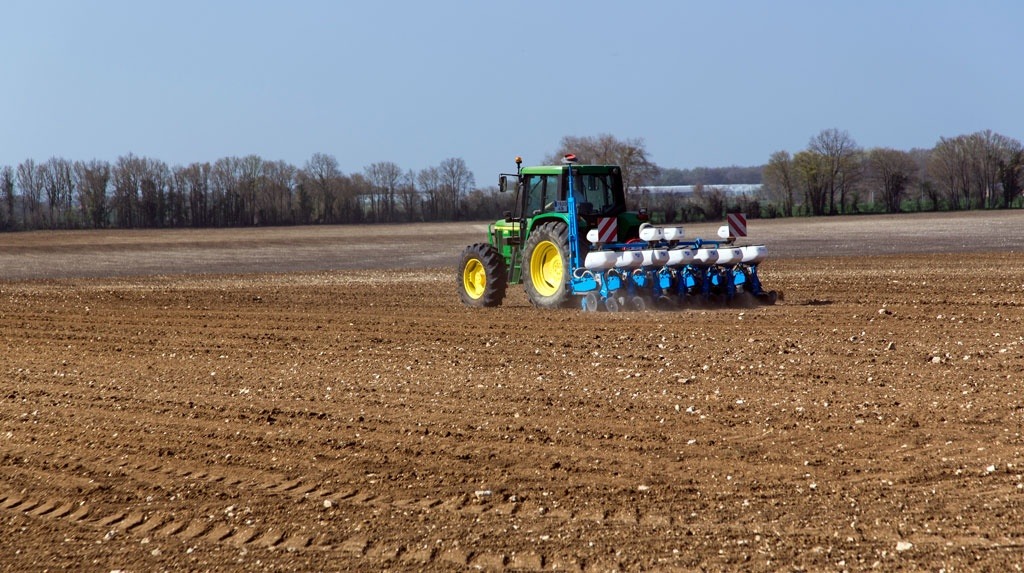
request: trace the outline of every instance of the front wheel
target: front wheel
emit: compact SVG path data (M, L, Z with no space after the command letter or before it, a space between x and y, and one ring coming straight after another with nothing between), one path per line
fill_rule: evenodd
M507 281L507 266L504 258L500 252L490 244L482 243L476 243L465 248L461 255L459 270L457 274L457 285L462 303L472 307L494 307L500 305L506 293Z

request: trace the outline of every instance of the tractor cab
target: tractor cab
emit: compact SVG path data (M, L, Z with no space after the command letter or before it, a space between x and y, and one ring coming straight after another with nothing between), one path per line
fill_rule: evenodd
M600 225L614 234L611 240L626 241L637 238L640 225L646 220L646 213L628 212L623 184L621 167L614 165L595 165L579 164L571 153L561 165L531 166L523 168L521 158L516 157L517 173L499 175L499 190L503 192L514 190L516 194L515 211L505 211L504 218L491 226L491 243L501 250L508 262L509 283L518 284L522 279L520 250L536 227L554 222L569 225L569 189L572 188L578 231L577 240L581 243L578 248L582 251L585 247L582 243L587 231ZM572 176L571 185L569 179L570 172Z
M507 212L507 219L523 220L551 213L568 213L567 193L570 186L568 179L569 170L566 165L551 166L519 167L517 174L502 174L499 179L499 190L503 192L509 190L509 183L514 181L517 196L515 213ZM574 195L578 216L615 216L626 211L626 207L621 170L617 165L573 165L572 170ZM517 167L522 160L517 157Z
M619 167L611 166L578 166L573 171L573 190L578 216L583 218L615 216L626 210ZM568 213L568 172L559 167L553 169L535 168L528 168L520 175L524 191L521 204L521 211L526 217L531 218L550 213Z

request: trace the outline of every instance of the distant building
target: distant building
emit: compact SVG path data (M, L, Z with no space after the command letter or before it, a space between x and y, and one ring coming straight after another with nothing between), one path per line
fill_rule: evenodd
M704 190L718 189L723 191L726 195L731 197L742 196L756 197L760 192L762 188L762 184L729 184L725 185L703 185ZM672 194L685 197L690 196L693 194L697 186L693 185L675 185L673 186L643 186L639 188L640 193L653 194Z

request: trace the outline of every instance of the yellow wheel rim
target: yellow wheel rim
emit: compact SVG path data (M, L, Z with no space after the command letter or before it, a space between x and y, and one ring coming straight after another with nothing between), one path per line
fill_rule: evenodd
M486 285L486 272L484 266L480 260L476 259L471 259L465 266L463 272L463 285L466 292L472 299L478 299L483 296Z
M533 285L536 292L542 296L550 296L555 295L564 282L564 272L561 254L557 246L552 241L543 241L538 243L532 254L530 262L530 272Z

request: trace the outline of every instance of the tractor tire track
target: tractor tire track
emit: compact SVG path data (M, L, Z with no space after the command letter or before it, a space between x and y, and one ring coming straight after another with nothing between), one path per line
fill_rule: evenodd
M505 568L530 569L527 565L548 562L551 558L538 554L533 558L509 556L451 548L441 551L422 546L417 540L342 534L339 541L322 541L327 535L314 527L303 531L300 526L287 530L276 525L250 526L216 522L208 517L189 516L188 511L195 501L177 506L165 503L160 509L149 510L127 505L111 508L107 502L101 510L88 501L89 496L75 497L53 485L19 493L12 490L9 483L5 494L0 494L0 509L92 529L101 535L109 532L141 538L174 538L186 543L199 541L236 547L279 548L294 551L334 552L369 563L401 562L406 564L425 565L440 560L446 563L493 569ZM63 456L63 465L84 476L107 476L108 484L96 485L130 492L173 484L194 483L208 487L207 498L225 496L234 499L282 499L290 506L305 504L308 523L316 521L312 509L326 505L343 512L355 508L384 510L415 515L428 514L460 515L468 519L515 519L524 523L555 522L554 528L579 518L569 513L544 511L538 506L516 501L483 502L466 493L436 498L393 498L374 489L345 486L334 488L325 486L317 480L237 467L202 467L186 462L133 462L108 456L83 456L72 454ZM30 447L19 448L6 444L2 453L23 459L53 459L57 452ZM23 467L24 472L36 471L41 484L56 484L53 469Z
M98 535L111 532L140 538L173 538L185 543L201 542L235 547L327 552L358 560L368 565L394 563L410 566L426 566L434 563L487 570L509 570L580 569L575 558L535 551L506 553L453 547L438 549L426 542L361 534L343 535L336 541L324 541L325 532L297 527L286 529L276 525L252 526L216 522L206 517L189 517L183 511L186 507L146 511L128 507L97 510L84 499L69 499L60 491L20 493L8 490L0 495L0 510L21 513L29 517L59 521L95 530ZM473 496L462 494L439 498L389 498L371 489L354 487L328 488L313 480L249 469L231 468L196 468L176 464L132 463L100 456L86 458L71 456L67 461L92 473L119 471L119 475L144 483L184 480L219 486L221 492L232 492L240 496L279 497L291 502L313 502L313 506L326 504L343 510L348 507L386 509L404 513L458 515L473 519L517 520L524 527L544 526L557 529L574 522L585 522L598 527L636 526L667 527L673 523L672 516L614 510L610 508L592 509L575 513L562 510L548 511L542 506L529 502L504 500L481 502Z

